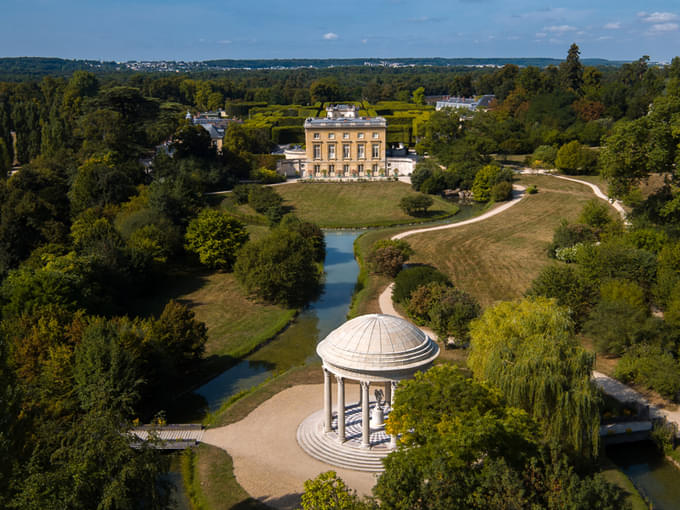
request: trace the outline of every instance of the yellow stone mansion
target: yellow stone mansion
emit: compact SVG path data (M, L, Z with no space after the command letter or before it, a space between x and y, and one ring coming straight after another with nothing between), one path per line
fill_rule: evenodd
M357 116L357 108L351 105L339 105L327 108L327 118L307 118L304 124L306 147L305 178L342 178L383 177L388 176L386 155L387 121L382 117L366 118Z

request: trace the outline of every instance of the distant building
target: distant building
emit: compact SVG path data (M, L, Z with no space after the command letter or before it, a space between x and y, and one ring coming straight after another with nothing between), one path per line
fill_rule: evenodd
M306 160L303 176L309 178L340 178L383 177L389 175L386 161L387 120L382 117L367 118L357 116L358 110L354 105L337 105L326 108L327 118L309 118L305 120Z
M225 110L219 110L213 111L202 112L196 115L192 116L190 112L187 112L186 119L191 120L194 125L199 125L205 129L210 135L213 146L220 152L222 151L223 139L227 128L230 123L242 123L242 121L237 119L227 118Z
M493 100L495 99L495 95L491 94L468 98L462 97L454 97L450 96L436 102L436 110L438 111L444 108L461 108L473 111L479 108L488 108Z

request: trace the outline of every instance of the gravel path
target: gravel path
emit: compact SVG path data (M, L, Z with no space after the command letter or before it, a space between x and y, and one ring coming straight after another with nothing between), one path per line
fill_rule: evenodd
M424 228L414 229L397 234L390 239L395 240L402 239L408 236L421 233L448 229L461 227L481 221L485 220L498 214L505 211L519 202L524 196L524 187L519 185L513 185L513 199L481 215L471 219L460 222Z
M234 473L238 482L249 495L274 508L285 510L298 508L304 482L325 471L334 470L354 490L361 495L369 495L376 480L375 474L333 467L312 458L299 447L296 440L297 428L303 420L323 407L323 385L299 385L282 391L260 405L241 421L222 427L209 429L204 432L202 442L218 447L227 451L233 459ZM359 395L358 384L347 384L346 391L348 401L358 400ZM333 391L334 403L337 392Z

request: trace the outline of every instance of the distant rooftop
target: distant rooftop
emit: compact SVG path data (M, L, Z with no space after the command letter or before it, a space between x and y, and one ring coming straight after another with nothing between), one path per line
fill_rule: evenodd
M491 101L495 99L495 95L492 94L482 95L483 96L465 98L467 97L453 97L449 96L442 100L436 101L436 110L440 110L443 108L463 108L471 110L477 109L478 107L485 108L489 107Z
M337 118L333 119L325 118L306 118L304 125L305 128L330 128L353 127L387 127L387 120L383 117L359 117L357 118Z

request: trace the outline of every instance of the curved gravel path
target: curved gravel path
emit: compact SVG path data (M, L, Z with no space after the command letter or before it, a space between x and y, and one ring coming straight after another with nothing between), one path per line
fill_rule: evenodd
M436 226L409 230L395 235L390 239L395 240L402 239L408 236L420 233L456 228L482 221L501 213L518 203L524 196L524 187L519 185L513 185L513 199L477 217L460 222Z

